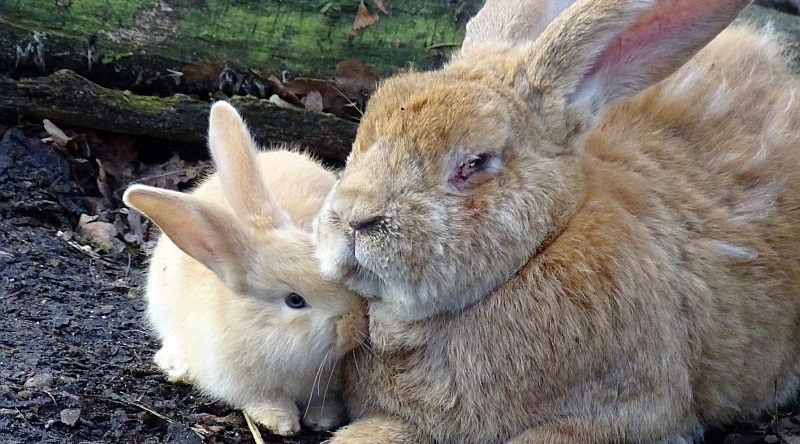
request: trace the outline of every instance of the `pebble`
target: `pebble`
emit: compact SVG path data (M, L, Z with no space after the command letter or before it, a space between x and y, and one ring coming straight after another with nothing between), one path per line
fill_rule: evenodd
M81 413L81 409L63 409L60 413L60 421L65 424L71 427L77 423L80 418Z

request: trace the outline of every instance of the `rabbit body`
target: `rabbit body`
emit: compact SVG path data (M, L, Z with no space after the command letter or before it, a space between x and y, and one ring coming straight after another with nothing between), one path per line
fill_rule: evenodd
M346 168L315 228L323 270L369 297L371 353L361 352L349 364L346 398L356 422L338 431L331 443L536 443L685 442L706 426L761 412L793 399L800 383L800 168L800 82L786 67L772 36L742 26L727 29L664 81L609 106L593 123L590 109L548 120L552 109L583 104L580 94L550 100L548 69L567 58L504 46L472 47L439 72L409 74L388 80L372 97ZM573 8L572 15L555 26L596 26ZM546 51L570 35L554 32L543 37ZM366 230L360 220L381 220ZM538 65L540 71L524 71L520 66ZM599 72L592 68L577 85Z
M166 234L159 239L150 262L146 294L148 319L163 345L153 359L172 382L185 381L195 385L205 393L247 411L253 418L281 435L298 432L300 415L314 429L329 429L343 420L335 362L356 345L364 321L363 302L349 290L318 275L310 234L311 224L336 176L306 155L285 148L256 153L243 125L239 134L224 134L225 129L216 128L223 136L209 138L219 172L211 175L190 194L174 193L134 185L126 194L126 201L156 221ZM278 227L263 223L261 214L245 214L234 204L237 198L248 197L248 187L252 188L254 207L268 204L284 210L289 220ZM216 126L235 126L239 117L228 104L216 104ZM206 223L192 239L185 240L183 231L194 230L191 220L214 214L223 222ZM167 201L148 207L142 192L179 199L174 206ZM302 295L308 302L307 308L292 309L282 299L290 294ZM209 259L190 241L217 252ZM221 239L235 246L228 251L212 243ZM269 194L258 198L260 181ZM212 108L211 133L215 131L215 112ZM241 189L232 190L225 180L230 180ZM215 268L221 261L226 268Z

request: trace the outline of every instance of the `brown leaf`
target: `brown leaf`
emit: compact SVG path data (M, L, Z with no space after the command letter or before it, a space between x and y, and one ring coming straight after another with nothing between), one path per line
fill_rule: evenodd
M124 244L115 237L118 233L116 227L111 223L98 220L98 216L92 216L81 214L77 227L77 231L80 235L90 239L99 244L108 246L115 253L122 251Z
M363 29L372 25L379 20L379 16L373 13L368 9L363 0L360 3L356 16L350 30L348 31L348 35L353 36L357 34L359 30Z
M48 119L44 119L43 124L45 131L48 133L49 137L42 139L42 142L50 142L57 148L62 151L65 151L68 144L72 141L73 137L68 136L59 128Z
M336 75L334 79L334 83L341 92L351 100L355 100L360 99L363 93L370 94L377 88L378 78L360 59L350 59L340 62L336 66Z
M133 162L136 160L138 153L134 147L138 138L134 136L112 133L108 133L102 137L102 143L95 147L93 151L96 157L102 161L104 170L120 182L127 182L133 179L135 176L133 172Z
M217 62L200 62L198 63L190 64L183 67L181 71L183 74L183 84L196 85L210 90L214 88L221 73L224 68L223 63Z
M303 104L297 96L290 91L274 76L270 76L267 80L268 85L271 91L276 95L283 101L295 107L299 108L303 108ZM272 101L272 98L269 99Z
M372 2L379 10L385 14L389 14L390 12L390 0L372 0Z
M326 80L304 77L296 77L284 85L285 89L298 97L304 96L313 91L316 91L324 95L324 91L330 88L330 82Z
M98 189L103 197L103 202L101 202L102 206L101 210L106 210L110 204L111 190L107 173L104 163L99 159L95 159L98 166L98 175L96 181Z

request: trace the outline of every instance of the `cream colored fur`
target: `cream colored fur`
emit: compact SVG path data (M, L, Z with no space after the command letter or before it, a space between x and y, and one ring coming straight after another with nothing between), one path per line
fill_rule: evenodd
M211 109L209 145L218 170L189 195L135 184L125 192L125 202L154 220L164 231L151 258L147 285L148 317L163 346L153 358L171 381L189 381L207 394L249 412L253 418L280 435L298 432L300 416L314 429L329 429L342 421L337 364L339 358L356 345L365 328L363 303L352 291L319 276L309 232L312 221L334 181L334 175L306 155L282 149L258 153L238 113L228 103L218 102ZM289 308L283 300L290 292L303 296L310 307L299 309Z
M578 0L536 38L502 36L469 45L442 71L402 75L386 81L371 98L345 169L314 226L323 271L369 297L371 351L349 363L348 404L357 421L334 434L331 444L494 443L534 444L683 442L707 426L762 412L793 398L800 382L800 210L800 81L788 71L772 36L739 26L719 33L748 2L739 0ZM484 153L488 162L468 176L465 172Z

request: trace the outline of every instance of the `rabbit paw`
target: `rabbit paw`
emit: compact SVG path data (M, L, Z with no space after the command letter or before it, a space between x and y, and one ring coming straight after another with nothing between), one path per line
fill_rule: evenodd
M247 413L257 422L266 427L273 433L278 435L287 436L295 435L300 430L299 413L295 405L287 406L273 404L268 404L246 409Z
M310 405L303 419L303 423L314 431L325 431L330 430L342 423L343 419L343 407L340 402L330 401L322 405Z
M368 417L352 423L336 431L331 439L325 442L328 444L432 444L433 441L424 437L413 427L409 424L386 417L375 416L377 417Z
M165 344L155 355L153 359L155 363L167 376L167 381L174 383L188 382L189 377L189 370L188 363L181 351L177 346L172 346Z

